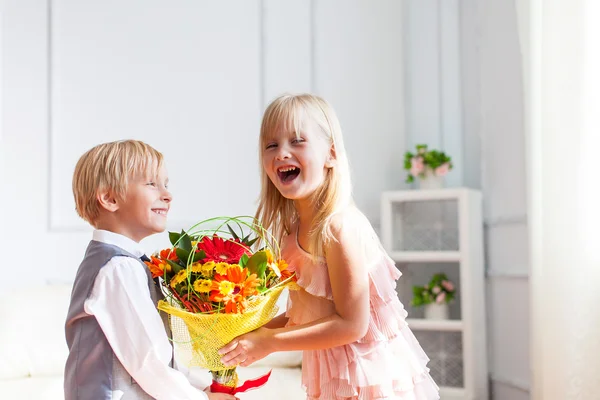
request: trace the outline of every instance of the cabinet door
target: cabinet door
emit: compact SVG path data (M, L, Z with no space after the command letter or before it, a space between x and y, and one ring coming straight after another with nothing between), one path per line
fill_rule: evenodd
M459 251L458 201L454 199L436 199L434 200L403 201L393 202L391 206L391 237L388 244L389 250L393 252L412 251Z

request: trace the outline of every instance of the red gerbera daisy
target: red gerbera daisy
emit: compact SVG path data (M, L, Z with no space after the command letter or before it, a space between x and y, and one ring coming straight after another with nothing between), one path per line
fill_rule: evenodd
M227 239L225 240L215 234L212 238L205 236L197 245L199 251L203 250L206 255L202 262L213 261L218 263L223 262L231 264L237 264L244 253L249 256L251 255L250 250L238 240Z

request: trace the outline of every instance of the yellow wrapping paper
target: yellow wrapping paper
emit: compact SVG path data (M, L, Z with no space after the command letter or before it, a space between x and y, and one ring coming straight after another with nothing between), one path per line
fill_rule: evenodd
M236 337L254 330L262 326L272 319L278 313L277 301L284 288L296 286L295 282L290 282L278 286L261 295L257 296L250 300L248 306L242 314L213 313L213 314L192 313L168 302L163 300L158 303L158 309L170 315L173 334L173 342L178 345L181 350L191 352L191 357L184 357L190 359L189 366L198 366L213 371L221 371L230 370L232 366L227 367L222 364L217 351Z

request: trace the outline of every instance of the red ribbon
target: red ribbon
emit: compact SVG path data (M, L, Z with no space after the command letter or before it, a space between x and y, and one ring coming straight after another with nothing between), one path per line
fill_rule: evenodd
M272 371L269 371L268 373L258 378L245 381L243 385L234 388L223 385L213 380L210 388L212 393L224 393L234 395L237 393L245 392L245 391L258 388L263 386L267 382L270 377Z

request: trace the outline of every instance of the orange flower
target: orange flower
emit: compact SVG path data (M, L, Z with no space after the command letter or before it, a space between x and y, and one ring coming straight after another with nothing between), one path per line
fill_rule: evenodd
M226 302L225 307L225 312L228 313L237 313L238 311L238 309L236 301L232 298L230 300Z
M168 263L153 256L151 256L151 261L144 261L149 268L153 278L160 277L164 276L165 270L169 273L171 272L171 267Z
M170 260L175 262L179 261L179 259L175 251L175 249L169 248L167 249L161 250L159 254L160 258L164 259L165 260Z
M240 295L238 295L237 304L238 311L241 313L243 313L247 307L249 302L248 301L247 299Z
M248 272L247 268L242 269L239 265L235 264L228 268L226 274L227 280L228 280L237 284L243 283L247 276L248 276Z
M256 287L260 286L261 282L258 278L256 274L248 276L249 272L247 268L242 269L239 265L237 266L233 266L227 270L227 279L232 282L235 283L238 290L234 291L234 294L240 293L243 297L247 297L258 294Z
M210 294L210 300L224 303L226 313L240 313L244 311L248 304L247 297L258 294L257 288L261 283L256 274L248 275L248 269L237 266L233 266L227 270L227 276L220 275L216 275L213 281ZM233 285L233 289L231 292L231 285Z
M212 291L218 292L214 296L216 301L222 301L228 298L233 295L236 287L234 283L227 280L222 280L220 281L214 281L211 286ZM221 298L221 300L218 299Z
M260 286L261 282L258 278L256 274L251 274L240 286L240 294L245 298L258 294L258 290L256 288Z
M278 268L281 273L281 280L285 280L287 279L295 273L291 269L290 271L289 266L285 260L279 260L278 263Z

